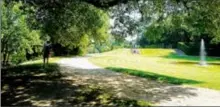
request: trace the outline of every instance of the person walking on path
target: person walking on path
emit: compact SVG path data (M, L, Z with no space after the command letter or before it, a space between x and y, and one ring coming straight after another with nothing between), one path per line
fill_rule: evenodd
M51 46L48 40L44 45L43 50L43 64L44 68L45 66L46 61L48 65L49 60L50 50Z

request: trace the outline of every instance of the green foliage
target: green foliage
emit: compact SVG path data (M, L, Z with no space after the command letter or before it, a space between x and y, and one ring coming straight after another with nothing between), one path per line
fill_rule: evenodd
M96 44L91 44L89 47L88 51L90 52L88 53L99 53L109 51L111 50L111 44L109 43L98 43L100 44L94 43Z
M82 37L79 44L79 48L78 55L85 55L87 52L87 48L89 40L88 36L86 35L82 36Z
M188 53L189 49L189 47L183 42L178 42L177 47L179 49L185 52L186 53Z
M141 100L139 102L138 100L138 105L145 107L153 106L151 103Z
M111 46L112 48L112 41L113 43L112 37L110 34L106 39L105 41L95 42L97 41L91 41L89 45L88 51L90 52L88 53L99 53L112 50Z
M80 51L79 54L83 54L86 53L87 48L87 44L89 44L89 40L93 40L96 42L103 42L108 36L108 32L107 34L108 28L108 16L106 12L102 10L97 8L90 4L84 2L67 0L63 2L67 4L66 5L61 7L57 6L53 6L50 8L43 9L42 15L40 16L44 17L39 19L33 18L37 16L37 14L36 14L32 16L33 20L37 20L37 23L40 24L40 28L42 29L43 33L48 35L51 37L51 41L54 43L58 43L67 48L70 50L80 47L79 48ZM40 7L36 7L37 9Z
M109 27L108 22L109 18L107 12L85 2L80 1L76 0L72 1L72 0L61 1L55 1L61 3L58 5L54 5L51 3L39 6L39 4L33 5L29 3L23 4L19 2L11 2L13 1L7 2L12 6L8 8L14 7L12 5L18 5L15 10L18 11L10 14L16 14L15 16L20 18L23 23L17 23L20 25L15 29L20 29L20 35L21 34L27 37L22 38L19 44L22 48L22 49L15 47L20 51L24 54L26 49L30 53L34 52L32 51L33 46L38 46L42 43L42 39L43 41L50 40L54 44L59 44L63 47L60 51L68 54L72 54L83 55L87 53L88 44L90 44L90 40L92 40L98 44L105 42L108 37L108 31ZM4 26L11 26L10 23L15 22L11 20L6 23L8 18L3 18ZM9 40L15 44L14 41ZM59 53L54 53L57 55ZM18 19L13 19L16 20ZM7 29L9 28L4 28ZM6 11L6 7L5 8Z
M15 54L12 54L11 58L11 62L15 64L18 64L22 62L26 61L25 53L23 52L19 52Z
M20 62L24 60L25 51L26 49L30 52L32 52L32 50L33 46L38 45L39 45L42 43L40 39L40 32L36 30L30 30L27 25L26 20L27 15L24 15L20 9L20 8L23 4L22 3L12 2L8 4L7 4L4 2L3 1L2 8L2 29L1 27L2 33L1 41L2 43L1 47L1 51L3 54L3 61L9 61L11 56L13 60L13 62Z
M132 46L131 42L127 41L125 38L118 35L112 35L112 40L109 42L111 42L112 50L114 49L125 48L131 48L132 47L131 44Z
M55 1L50 1L38 2L34 1L23 4L18 2L10 1L8 5L13 4L21 5L13 9L14 12L3 12L3 15L12 13L17 15L8 15L10 21L6 18L2 18L3 26L4 29L12 29L7 27L16 23L20 26L15 29L22 29L20 33L16 32L18 34L29 34L35 36L25 37L30 39L34 38L36 41L22 39L23 42L21 47L27 47L30 52L32 47L27 42L35 44L39 44L38 37L41 31L42 34L41 39L46 40L47 35L54 44L60 44L69 51L76 49L80 51L75 53L83 54L86 53L87 48L86 44L90 44L91 40L98 43L94 46L96 51L104 51L109 50L109 43L106 43L103 47L104 42L108 39L109 25L109 16L115 20L111 30L117 40L111 44L111 49L130 46L129 44L119 40L118 38L122 38L122 40L127 36L132 36L144 33L146 37L141 39L148 39L144 42L148 44L157 44L172 45L173 48L177 47L178 42L183 42L196 48L195 44L189 42L197 42L202 38L207 38L206 42L209 46L207 49L215 53L216 47L218 47L220 43L220 33L219 26L220 20L219 16L220 10L220 5L219 1L213 2L204 1L176 0L146 0L142 1L128 0L123 4L115 5L121 1L115 0L113 4L110 6L109 1L102 1L102 6L106 5L110 7L116 5L107 11L104 9L96 8L97 4L93 2L77 0L64 0L66 1L57 0ZM18 16L24 19L20 18L23 23L29 22L27 24L17 23L18 21L14 21ZM137 17L129 16L134 13L140 14ZM36 32L30 31L29 27L33 28ZM5 11L7 7L3 7L3 11ZM88 40L84 40L84 34ZM101 2L98 0L99 7ZM7 35L11 35L9 31ZM24 49L16 48L22 50Z
M194 51L198 51L199 43L201 39L201 38L205 39L208 53L210 53L210 55L218 55L220 51L215 47L218 47L220 43L219 36L220 38L219 31L219 25L220 21L219 19L220 5L219 0L217 3L205 1L198 1L192 2L190 1L180 2L176 4L172 4L169 0L165 0L169 3L167 4L163 4L163 3L158 6L159 10L157 10L157 8L155 13L150 13L157 15L157 17L153 19L151 24L147 27L146 28L145 32L145 36L140 39L145 39L145 43L152 44L159 44L163 43L165 46L172 45L173 48L177 48L179 44L177 43L180 42L184 42L184 44L188 46L188 48L184 48L184 51L192 55L199 55L197 54L199 53ZM169 6L171 8L170 9L165 7ZM145 14L149 14L149 10L147 13L142 13ZM184 46L180 46L181 49ZM214 54L214 53L218 53L218 54ZM163 11L160 10L162 9Z
M129 48L131 47L129 42L125 40L125 38L120 37L122 36L109 35L109 36L106 40L105 42L98 42L92 43L89 45L89 49L88 49L90 53L99 53L109 51L114 49L125 48Z

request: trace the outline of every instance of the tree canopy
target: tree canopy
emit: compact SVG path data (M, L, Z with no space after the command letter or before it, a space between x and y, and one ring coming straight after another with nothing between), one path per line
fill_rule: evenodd
M82 53L86 53L87 48L90 44L95 42L96 46L103 47L101 44L107 41L111 41L109 36L113 35L117 45L123 42L127 36L137 36L138 39L146 39L141 42L144 46L144 42L151 43L160 44L160 43L173 45L176 48L180 41L189 47L198 46L198 42L201 38L205 38L205 42L207 43L210 50L212 49L216 50L220 42L220 32L219 28L220 24L220 0L209 0L211 1L203 0L4 0L2 5L3 9L2 16L2 45L3 43L1 52L6 53L4 56L6 60L6 54L17 53L15 52L24 53L26 51L33 51L33 45L40 45L48 36L53 44L57 44L62 47L62 49L74 51L77 50L77 54ZM112 34L108 34L110 30Z
M2 9L2 23L1 34L2 32L1 41L2 45L1 46L1 50L3 57L3 61L5 62L9 60L10 56L16 56L17 54L17 57L22 56L24 57L25 51L25 50L30 51L32 51L32 47L36 45L40 45L42 42L40 39L40 35L39 31L35 30L30 30L27 25L26 20L27 15L23 14L21 10L19 8L22 4L23 3L19 3L11 2L13 3L5 4L4 3L1 5Z
M180 3L177 4L173 6L168 5L164 5L168 7L171 9L163 9L163 10L162 14L166 17L163 17L163 20L156 19L155 21L152 21L152 24L145 28L145 39L147 39L148 43L162 43L166 45L170 44L171 45L175 48L177 47L178 43L179 42L183 42L190 48L192 52L189 53L195 53L193 54L198 55L198 51L194 50L198 50L200 41L202 38L205 39L207 46L207 50L212 54L219 53L217 48L216 48L220 43L219 36L220 38L219 32L220 14L219 16L220 8L220 1L216 1L212 0L214 1L192 1L191 3L189 0L186 4Z

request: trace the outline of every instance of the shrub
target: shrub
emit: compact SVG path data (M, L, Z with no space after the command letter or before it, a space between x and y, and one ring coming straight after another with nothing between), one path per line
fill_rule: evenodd
M178 42L177 47L179 49L186 53L189 53L189 46L188 46L183 42Z

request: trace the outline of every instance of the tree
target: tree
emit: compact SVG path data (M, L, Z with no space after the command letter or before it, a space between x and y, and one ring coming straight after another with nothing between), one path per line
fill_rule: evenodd
M218 1L214 2L204 1L193 1L195 2L185 0L185 2L183 2L177 3L177 6L167 5L165 7L169 6L168 7L171 9L165 10L164 14L167 16L162 19L164 20L157 20L155 21L148 27L146 29L145 35L148 42L158 43L162 43L168 45L172 45L175 49L177 46L178 42L183 42L190 47L192 51L191 50L190 54L198 55L198 51L194 51L199 49L199 41L203 38L205 39L206 43L207 49L210 53L219 53L218 49L216 47L220 43L219 36L220 38L219 31L219 22L220 14L219 16L220 2ZM211 50L212 48L213 52L211 52L210 48Z
M106 34L108 27L105 23L108 18L103 18L106 16L108 17L106 10L110 10L110 17L116 21L112 27L113 35L118 36L124 37L129 36L136 36L144 33L149 35L148 40L151 40L161 42L170 40L170 38L175 38L179 35L182 35L180 40L178 39L171 41L175 46L178 41L184 40L182 38L191 40L188 42L195 42L204 36L210 38L210 42L214 44L218 44L219 40L219 4L220 4L218 0L204 1L206 0L45 0L23 0L27 4L21 8L28 14L28 25L35 26L31 28L40 29L45 35L49 35L54 43L59 43L63 46L70 48L77 48L82 47L78 44L80 44L81 38L88 37L88 39L100 40L104 41L98 37L103 38L107 36L100 36L98 32L103 32L102 34ZM138 13L141 18L133 17L128 16L133 13Z
M84 50L85 53L85 51L90 39L95 41L96 42L101 42L105 41L106 38L108 38L108 27L109 29L108 22L108 16L106 12L102 10L97 8L92 5L85 2L78 1L66 0L67 1L62 1L67 5L53 5L47 8L44 8L44 6L40 7L34 7L33 12L32 12L28 15L29 17L29 24L34 26L30 26L33 28L41 29L42 33L45 35L51 36L50 37L53 44L59 44L63 47L65 47L70 51L74 49L80 50ZM32 10L32 6L28 6L23 9L27 12L28 12Z
M10 59L10 57L23 56L19 59L18 57L18 60L22 60L23 57L24 60L25 50L27 50L32 51L32 47L35 45L37 45L41 44L40 36L38 31L31 31L28 27L26 21L26 15L22 14L22 11L18 8L23 5L20 3L10 2L12 3L5 3L4 1L1 7L2 7L2 31L1 44L2 42L1 48L2 56L0 57L3 57L3 64L5 65Z

